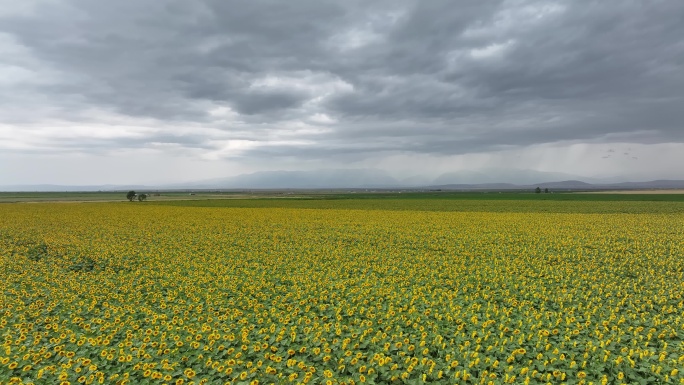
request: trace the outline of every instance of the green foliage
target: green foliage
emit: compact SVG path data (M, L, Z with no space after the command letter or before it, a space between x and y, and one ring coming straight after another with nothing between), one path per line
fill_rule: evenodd
M351 199L232 199L168 201L164 202L155 201L153 205L168 206L194 207L249 208L317 209L413 211L470 212L512 212L537 213L684 213L684 203L674 200L677 197L670 197L673 201L610 200L611 195L606 196L599 194L550 194L537 197L534 193L525 194L497 194L457 195L445 198L435 197L390 197ZM572 198L567 200L555 199L560 196ZM646 194L642 199L649 199ZM591 200L596 196L599 200Z
M681 202L421 199L203 201L231 206L215 207L159 205L130 205L125 203L0 205L0 336L0 383L58 384L64 381L71 383L245 383L325 382L383 384L528 383L682 383L684 362L684 259L684 214Z

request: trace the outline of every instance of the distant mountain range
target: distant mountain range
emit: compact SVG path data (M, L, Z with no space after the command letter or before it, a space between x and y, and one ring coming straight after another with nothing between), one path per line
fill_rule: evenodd
M452 172L443 174L434 179L417 176L402 178L395 178L385 171L374 169L334 169L332 170L298 171L269 171L246 174L230 177L193 182L159 185L98 185L76 186L43 184L37 185L0 185L0 191L110 191L133 190L178 190L231 189L235 190L248 189L386 189L409 188L455 190L519 190L539 187L557 190L600 190L623 189L684 189L684 180L659 180L634 182L617 179L596 179L567 174L529 170L505 169L492 169Z
M659 180L640 182L629 182L615 183L595 184L574 180L565 180L567 181L547 182L534 184L522 185L501 183L497 184L454 184L431 186L427 187L431 189L454 190L530 190L538 187L542 189L548 189L556 191L584 191L607 190L638 190L661 189L684 189L684 180Z

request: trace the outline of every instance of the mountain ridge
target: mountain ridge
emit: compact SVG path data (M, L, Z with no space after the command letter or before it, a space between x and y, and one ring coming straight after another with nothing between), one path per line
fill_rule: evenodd
M628 181L614 182L615 178L605 179L589 178L568 174L544 172L533 170L498 169L451 172L442 174L434 178L415 176L394 177L382 170L368 168L364 169L335 169L300 171L264 171L238 175L230 177L209 179L192 182L159 184L152 185L138 184L69 185L49 184L0 185L0 191L34 191L38 192L59 191L110 191L133 190L236 190L261 189L265 190L282 189L436 189L459 190L519 190L539 187L559 190L654 189L684 189L684 180L672 179L658 179L647 181Z

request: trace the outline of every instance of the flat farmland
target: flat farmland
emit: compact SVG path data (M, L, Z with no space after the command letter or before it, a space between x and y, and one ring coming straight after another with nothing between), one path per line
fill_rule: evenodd
M676 197L659 201L578 198L568 200L423 198L417 195L409 198L209 200L161 202L2 204L0 212L0 383L70 384L221 383L248 384L294 383L329 384L517 383L616 384L684 383L684 212L684 203Z

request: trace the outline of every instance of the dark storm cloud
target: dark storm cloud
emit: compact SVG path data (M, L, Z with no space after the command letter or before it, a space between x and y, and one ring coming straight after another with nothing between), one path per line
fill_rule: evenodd
M283 92L279 93L273 92L263 92L257 93L245 94L234 103L238 111L243 112L241 113L252 115L267 111L291 108L298 106L305 100L305 96L292 93L287 93Z
M293 140L274 145L250 147L244 156L298 156L314 158L335 155L406 151L422 153L453 154L494 149L506 145L526 145L564 141L632 140L645 143L684 142L684 3L675 0L633 1L392 1L367 3L359 1L114 1L61 0L55 1L28 1L20 7L8 1L0 18L0 72L11 81L0 82L3 122L20 124L55 118L82 124L98 120L97 114L84 115L83 110L102 111L135 119L151 119L158 128L197 124L222 130L230 137L249 140L287 136ZM186 148L211 148L212 135L168 133L166 139L149 136L84 142L82 146L133 148L167 142ZM320 132L298 131L303 125L323 127ZM78 140L67 147L79 147Z

